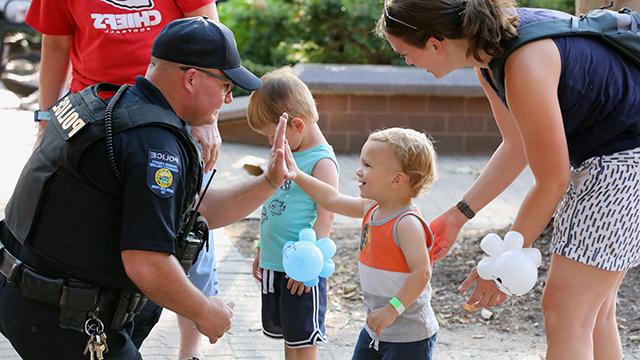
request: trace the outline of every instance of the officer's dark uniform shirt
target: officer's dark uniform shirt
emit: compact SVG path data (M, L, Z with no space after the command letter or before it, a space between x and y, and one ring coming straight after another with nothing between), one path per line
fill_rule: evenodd
M48 261L45 254L38 254L22 246L20 257L26 263L51 276L80 279L105 288L121 288L135 290L134 286L125 274L120 254L124 250L140 250L171 253L175 253L175 240L182 218L182 212L190 206L191 199L187 199L186 185L188 169L191 166L187 151L176 137L170 130L156 126L145 126L128 130L114 135L114 145L116 153L116 160L123 184L118 182L107 162L104 140L98 141L87 148L79 163L80 171L91 185L100 191L121 201L122 217L119 245L114 238L113 254L109 254L109 264L106 268L86 269L82 272ZM137 77L135 86L131 87L119 101L116 107L125 107L142 102L151 103L170 110L170 105L158 89L143 77ZM91 239L87 239L85 249L79 249L78 253L85 253L85 256L91 256ZM39 229L36 223L34 234L46 229Z

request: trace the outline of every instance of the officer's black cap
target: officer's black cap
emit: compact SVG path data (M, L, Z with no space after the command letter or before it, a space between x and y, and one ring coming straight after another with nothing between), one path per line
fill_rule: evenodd
M205 17L193 17L174 20L163 28L154 41L151 52L152 56L168 61L197 67L218 69L237 85L251 91L260 87L261 80L241 65L241 61L232 31L222 24L213 21Z

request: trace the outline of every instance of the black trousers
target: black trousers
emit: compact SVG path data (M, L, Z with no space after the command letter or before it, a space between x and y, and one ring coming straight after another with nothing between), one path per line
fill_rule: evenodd
M23 359L28 360L52 359L85 360L89 358L83 352L89 338L85 333L60 328L58 324L59 309L50 305L24 297L20 294L19 289L13 285L7 284L4 276L0 275L0 331L11 343L14 348ZM161 308L150 301L135 320L126 324L123 328L117 331L106 331L109 351L105 356L109 359L117 360L143 359L138 349L160 317Z

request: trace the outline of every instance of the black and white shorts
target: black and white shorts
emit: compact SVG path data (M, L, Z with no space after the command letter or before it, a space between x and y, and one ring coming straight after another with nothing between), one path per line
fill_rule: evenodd
M584 264L611 271L621 271L640 265L640 147L608 155L600 156L588 159L578 168L572 169L570 185L556 211L552 244L553 252Z
M319 341L326 342L325 327L326 297L326 279L320 278L319 285L311 287L311 291L300 296L291 294L287 286L288 278L286 278L285 273L272 270L264 269L262 276L262 319L263 333L267 336L273 338L284 338L286 346L290 348L299 348L313 346Z

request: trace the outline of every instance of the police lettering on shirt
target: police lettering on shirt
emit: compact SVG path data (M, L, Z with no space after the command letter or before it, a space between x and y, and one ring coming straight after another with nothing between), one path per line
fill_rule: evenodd
M65 98L52 107L51 110L53 113L52 119L60 125L66 137L65 141L73 136L86 125L85 121L79 117L79 115L72 105L69 97L65 97Z
M149 188L153 193L162 198L168 198L174 195L177 181L179 180L181 165L179 156L172 154L167 151L156 150L150 149L148 152L148 157L147 176L146 181Z

